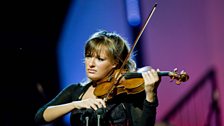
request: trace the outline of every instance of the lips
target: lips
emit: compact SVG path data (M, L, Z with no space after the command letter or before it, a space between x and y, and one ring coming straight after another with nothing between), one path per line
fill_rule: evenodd
M93 69L92 69L88 69L88 73L91 73L93 74L97 71Z

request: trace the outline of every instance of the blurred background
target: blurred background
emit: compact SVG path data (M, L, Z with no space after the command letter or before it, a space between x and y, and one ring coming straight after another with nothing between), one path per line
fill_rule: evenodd
M169 77L164 76L158 90L159 104L157 115L156 126L222 126L224 123L224 93L222 92L224 89L224 71L223 67L224 61L224 15L223 0L160 0L156 1L150 0L115 0L111 1L103 0L76 0L50 1L35 0L31 1L14 1L0 2L1 13L0 28L0 33L1 83L0 100L1 98L0 126L26 125L35 126L34 117L37 109L56 96L57 93L68 84L81 82L85 77L83 58L84 54L83 50L85 42L91 34L101 29L117 32L128 40L132 45L135 40L155 3L158 3L157 8L144 31L135 49L135 59L139 68L145 66L151 66L156 69L157 67L162 71L172 71L175 67L179 71L183 70L187 72L191 79L176 86L175 81L171 82ZM69 126L68 115L48 125L50 126Z

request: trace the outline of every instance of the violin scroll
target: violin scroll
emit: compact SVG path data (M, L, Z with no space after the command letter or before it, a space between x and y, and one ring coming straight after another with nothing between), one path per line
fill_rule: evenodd
M172 82L175 78L176 82L177 86L178 85L182 83L182 82L186 82L189 78L189 76L183 69L179 74L177 69L176 67L173 71L168 73L168 75L171 79Z

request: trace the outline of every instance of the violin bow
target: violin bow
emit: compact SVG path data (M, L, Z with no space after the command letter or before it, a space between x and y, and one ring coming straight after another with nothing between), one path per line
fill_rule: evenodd
M135 40L132 47L131 48L124 61L121 67L120 68L119 73L118 71L118 75L122 73L121 72L123 68L127 62L136 45L137 45L137 43L139 40L147 25L152 16L156 9L157 5L157 3L155 3L152 9L147 18L147 19L144 24L138 35Z
M155 11L157 6L157 3L155 3L146 20L143 26L135 40L132 47L131 48L125 59L120 68L117 75L120 75L122 70L130 57L130 56L134 49L137 44L137 43L139 40L146 27L148 23ZM108 101L107 100L112 91L114 90L115 86L114 84L111 88L111 90L109 91L104 99L104 100ZM115 76L115 80L118 80L119 76Z

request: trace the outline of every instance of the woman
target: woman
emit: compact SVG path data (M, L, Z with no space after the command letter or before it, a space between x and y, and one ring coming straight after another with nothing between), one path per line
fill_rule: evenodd
M110 78L117 76L114 78L121 78L124 76L120 75L114 74L116 70L119 70L128 54L130 49L127 43L124 38L114 32L100 31L93 34L89 39L86 44L85 49L85 57L86 73L89 80L83 84L72 84L68 86L58 94L55 98L45 105L38 110L35 117L35 121L39 124L44 124L49 123L70 112L71 112L70 121L71 125L78 126L88 125L107 126L153 126L155 122L156 116L156 107L158 106L157 95L157 88L159 84L160 80L157 73L154 69L150 69L141 73L144 80L144 91L133 95L122 93L119 95L112 96L106 100L100 96L96 96L94 92L97 86ZM122 71L128 72L132 72L136 70L136 66L134 61L130 58L124 66Z

